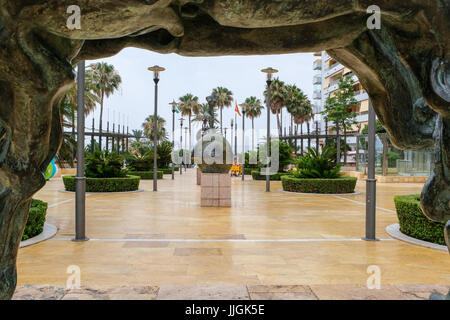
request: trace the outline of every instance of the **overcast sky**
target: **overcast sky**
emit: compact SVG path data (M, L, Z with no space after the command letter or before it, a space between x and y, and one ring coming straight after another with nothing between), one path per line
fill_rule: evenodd
M295 84L303 90L312 101L313 86L312 81L314 73L312 66L315 57L312 53L259 56L196 57L185 57L174 54L161 54L134 48L126 48L116 56L102 60L114 65L122 78L121 89L105 101L104 122L108 119L117 123L120 115L122 125L128 118L130 129L141 129L142 123L146 117L154 112L154 86L151 72L146 69L150 66L157 65L165 67L166 71L161 73L159 85L158 114L166 120L166 127L170 138L172 120L171 107L167 104L187 93L191 93L199 97L200 102L206 102L205 97L211 94L212 89L218 86L228 87L232 92L239 105L249 96L255 96L263 101L262 96L265 84L265 75L259 70L270 66L279 70L278 77L289 84ZM224 110L224 127L230 127L230 120L234 115L234 105ZM266 129L266 112L255 122L255 129ZM99 107L86 121L86 126L91 127L93 115L98 129ZM272 128L276 128L276 119L273 115L271 120ZM250 128L251 122L247 120L246 128ZM176 122L179 127L179 113ZM87 65L95 61L86 61ZM239 117L238 126L242 125Z

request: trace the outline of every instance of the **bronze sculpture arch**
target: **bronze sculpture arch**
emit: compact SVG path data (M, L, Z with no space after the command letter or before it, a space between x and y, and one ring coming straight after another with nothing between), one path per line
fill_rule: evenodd
M16 258L32 195L46 183L42 174L60 145L62 136L58 105L66 90L72 85L74 78L73 66L78 60L98 58L114 55L125 47L132 46L162 53L176 53L188 56L235 55L305 52L327 50L331 56L354 70L369 94L378 117L389 133L395 145L404 149L418 149L434 145L436 157L435 170L423 189L421 204L427 216L436 221L450 221L450 36L450 0L286 0L282 1L260 0L77 0L0 0L0 290L0 300L12 297L16 283ZM381 29L369 30L366 23L369 15L366 10L372 4L381 8ZM81 10L81 29L67 28L68 7L76 4ZM448 246L450 226L447 222L446 235Z

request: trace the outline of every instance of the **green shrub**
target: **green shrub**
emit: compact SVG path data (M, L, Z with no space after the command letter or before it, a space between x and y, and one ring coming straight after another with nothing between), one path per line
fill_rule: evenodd
M127 176L119 178L86 178L86 192L117 192L134 191L138 190L140 181L140 176L127 175ZM63 176L63 182L66 190L75 192L76 189L75 176Z
M283 141L279 141L278 145L277 146L276 145L274 150L272 150L272 143L271 143L269 148L270 152L270 154L277 153L278 153L279 157L279 170L281 171L288 165L294 162L294 157L293 159L292 153L294 152L293 148L291 148L289 144ZM262 154L265 155L265 154L267 143L262 143L262 144L258 146L258 159L262 158ZM260 164L259 163L260 167L265 167L265 165Z
M345 177L334 179L307 179L297 178L291 175L286 175L281 177L282 185L284 191L294 192L309 193L332 194L339 194L350 193L354 192L355 187L357 182L357 178L349 177Z
M308 147L308 152L302 156L296 161L296 165L297 171L292 174L297 178L308 179L335 179L340 177L339 173L341 165L336 162L336 150L331 147L324 147L320 153L317 149Z
M172 172L172 168L168 167L170 168L158 168L158 171L162 171L165 174L171 174ZM179 167L175 167L174 170L176 172L180 171L179 170Z
M260 169L256 170L251 171L251 173L253 180L266 180L266 175L264 175L260 173ZM289 175L289 173L287 172L279 172L275 174L270 176L270 180L273 181L280 181L282 176Z
M248 168L244 166L244 175L252 175L252 171L255 171L255 168Z
M140 177L143 180L153 180L153 171L129 171L128 173L131 175ZM157 179L163 179L163 176L164 172L159 170L157 172Z
M420 206L420 195L407 195L405 196L395 196L394 199L401 232L414 238L438 244L445 245L444 234L444 229L445 223L435 222L428 219L423 213Z
M122 157L116 154L112 153L108 151L96 151L91 155L86 158L86 163L85 174L87 178L107 178L126 177L126 170L122 169L123 165L123 161Z
M22 240L23 241L38 235L43 231L44 224L46 219L46 215L48 204L45 202L39 200L33 199L31 203L31 206L29 210L29 216L23 233Z

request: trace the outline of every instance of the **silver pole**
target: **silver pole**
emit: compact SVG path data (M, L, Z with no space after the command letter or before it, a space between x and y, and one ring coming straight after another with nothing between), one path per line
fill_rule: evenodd
M267 79L267 90L268 94L267 103L267 139L266 152L267 162L269 161L270 157L270 145L271 141L270 136L270 112L271 92L271 79ZM270 182L269 167L269 163L267 163L266 178L266 192L270 192Z
M175 109L173 106L172 114L173 112L172 123L172 140L173 150L175 150L174 137L175 131L174 133L175 127ZM172 180L174 180L174 169L175 165L172 160Z
M154 79L155 87L155 97L154 118L154 133L153 131L154 137L154 153L153 180L153 191L156 192L157 190L157 133L158 135L157 128L157 118L158 120L157 113L157 109L158 89L158 85L159 79L155 77Z
M244 135L245 129L245 107L243 107L242 118L242 181L246 180L245 179L244 169L245 165L245 133Z
M377 241L376 236L376 190L375 167L375 163L376 121L376 116L373 107L372 103L369 99L369 108L368 131L368 177L366 180L366 234L363 240L370 241Z
M85 234L85 202L86 180L84 173L84 160L85 152L84 148L85 138L84 96L85 92L85 60L78 62L77 83L77 156L77 170L75 179L76 181L76 197L75 234L73 241L85 241L89 240Z

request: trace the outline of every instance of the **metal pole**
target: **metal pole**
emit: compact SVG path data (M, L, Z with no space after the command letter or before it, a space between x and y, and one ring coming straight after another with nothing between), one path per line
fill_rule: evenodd
M235 124L234 122L235 127L235 131L234 144L236 158L237 156L237 113L235 113Z
M266 81L267 85L267 90L268 94L267 103L267 136L266 155L267 159L266 176L266 192L270 192L270 180L269 169L270 149L270 144L271 140L270 135L270 113L271 93L271 85L272 81L273 80L269 79Z
M95 131L94 133L95 127L95 120L93 117L92 122L92 127L91 144L91 154L95 153L94 152L94 147L95 149L94 143L95 145L94 135Z
M127 125L126 138L126 150L128 153L129 147L129 128Z
M377 241L376 236L375 230L376 226L376 190L375 167L375 152L376 116L373 107L372 103L369 99L369 112L368 135L368 177L366 180L366 234L363 240L370 241Z
M245 179L244 169L245 165L245 127L245 107L243 108L242 117L242 160L242 181L246 180Z
M120 124L118 124L117 143L117 154L120 154Z
M300 140L301 146L300 146L301 148L300 153L302 157L303 155L304 142L303 139L303 121L300 126L300 134L301 138Z
M77 170L75 179L76 181L76 197L75 234L73 241L87 241L88 239L85 234L85 202L86 180L84 170L85 152L84 148L85 130L84 104L85 84L85 60L78 62L77 89Z
M183 136L182 127L183 123L184 122L180 121L180 149L182 150L183 158L181 159L184 159L184 154L182 142L183 140ZM179 167L180 173L181 176L182 174L183 160L182 161L180 164L180 169Z
M175 120L175 106L173 106L172 113L173 113L172 122L172 144L174 150L175 148L174 140ZM174 180L174 169L175 165L172 159L172 180Z
M319 134L318 121L316 121L315 125L316 123L316 149L318 153L319 151Z
M109 120L107 123L107 134L105 138L106 138L106 150L109 151L109 135L108 137L109 131Z
M153 173L153 192L157 191L157 133L158 135L157 128L157 118L158 120L157 113L157 109L158 89L158 85L159 79L155 77L153 80L154 80L155 86L155 93L154 120L154 131L153 133L154 137L153 146L154 150Z
M111 138L111 152L115 151L114 150L115 140L114 136L115 138L115 123L113 123L112 132L113 134Z

